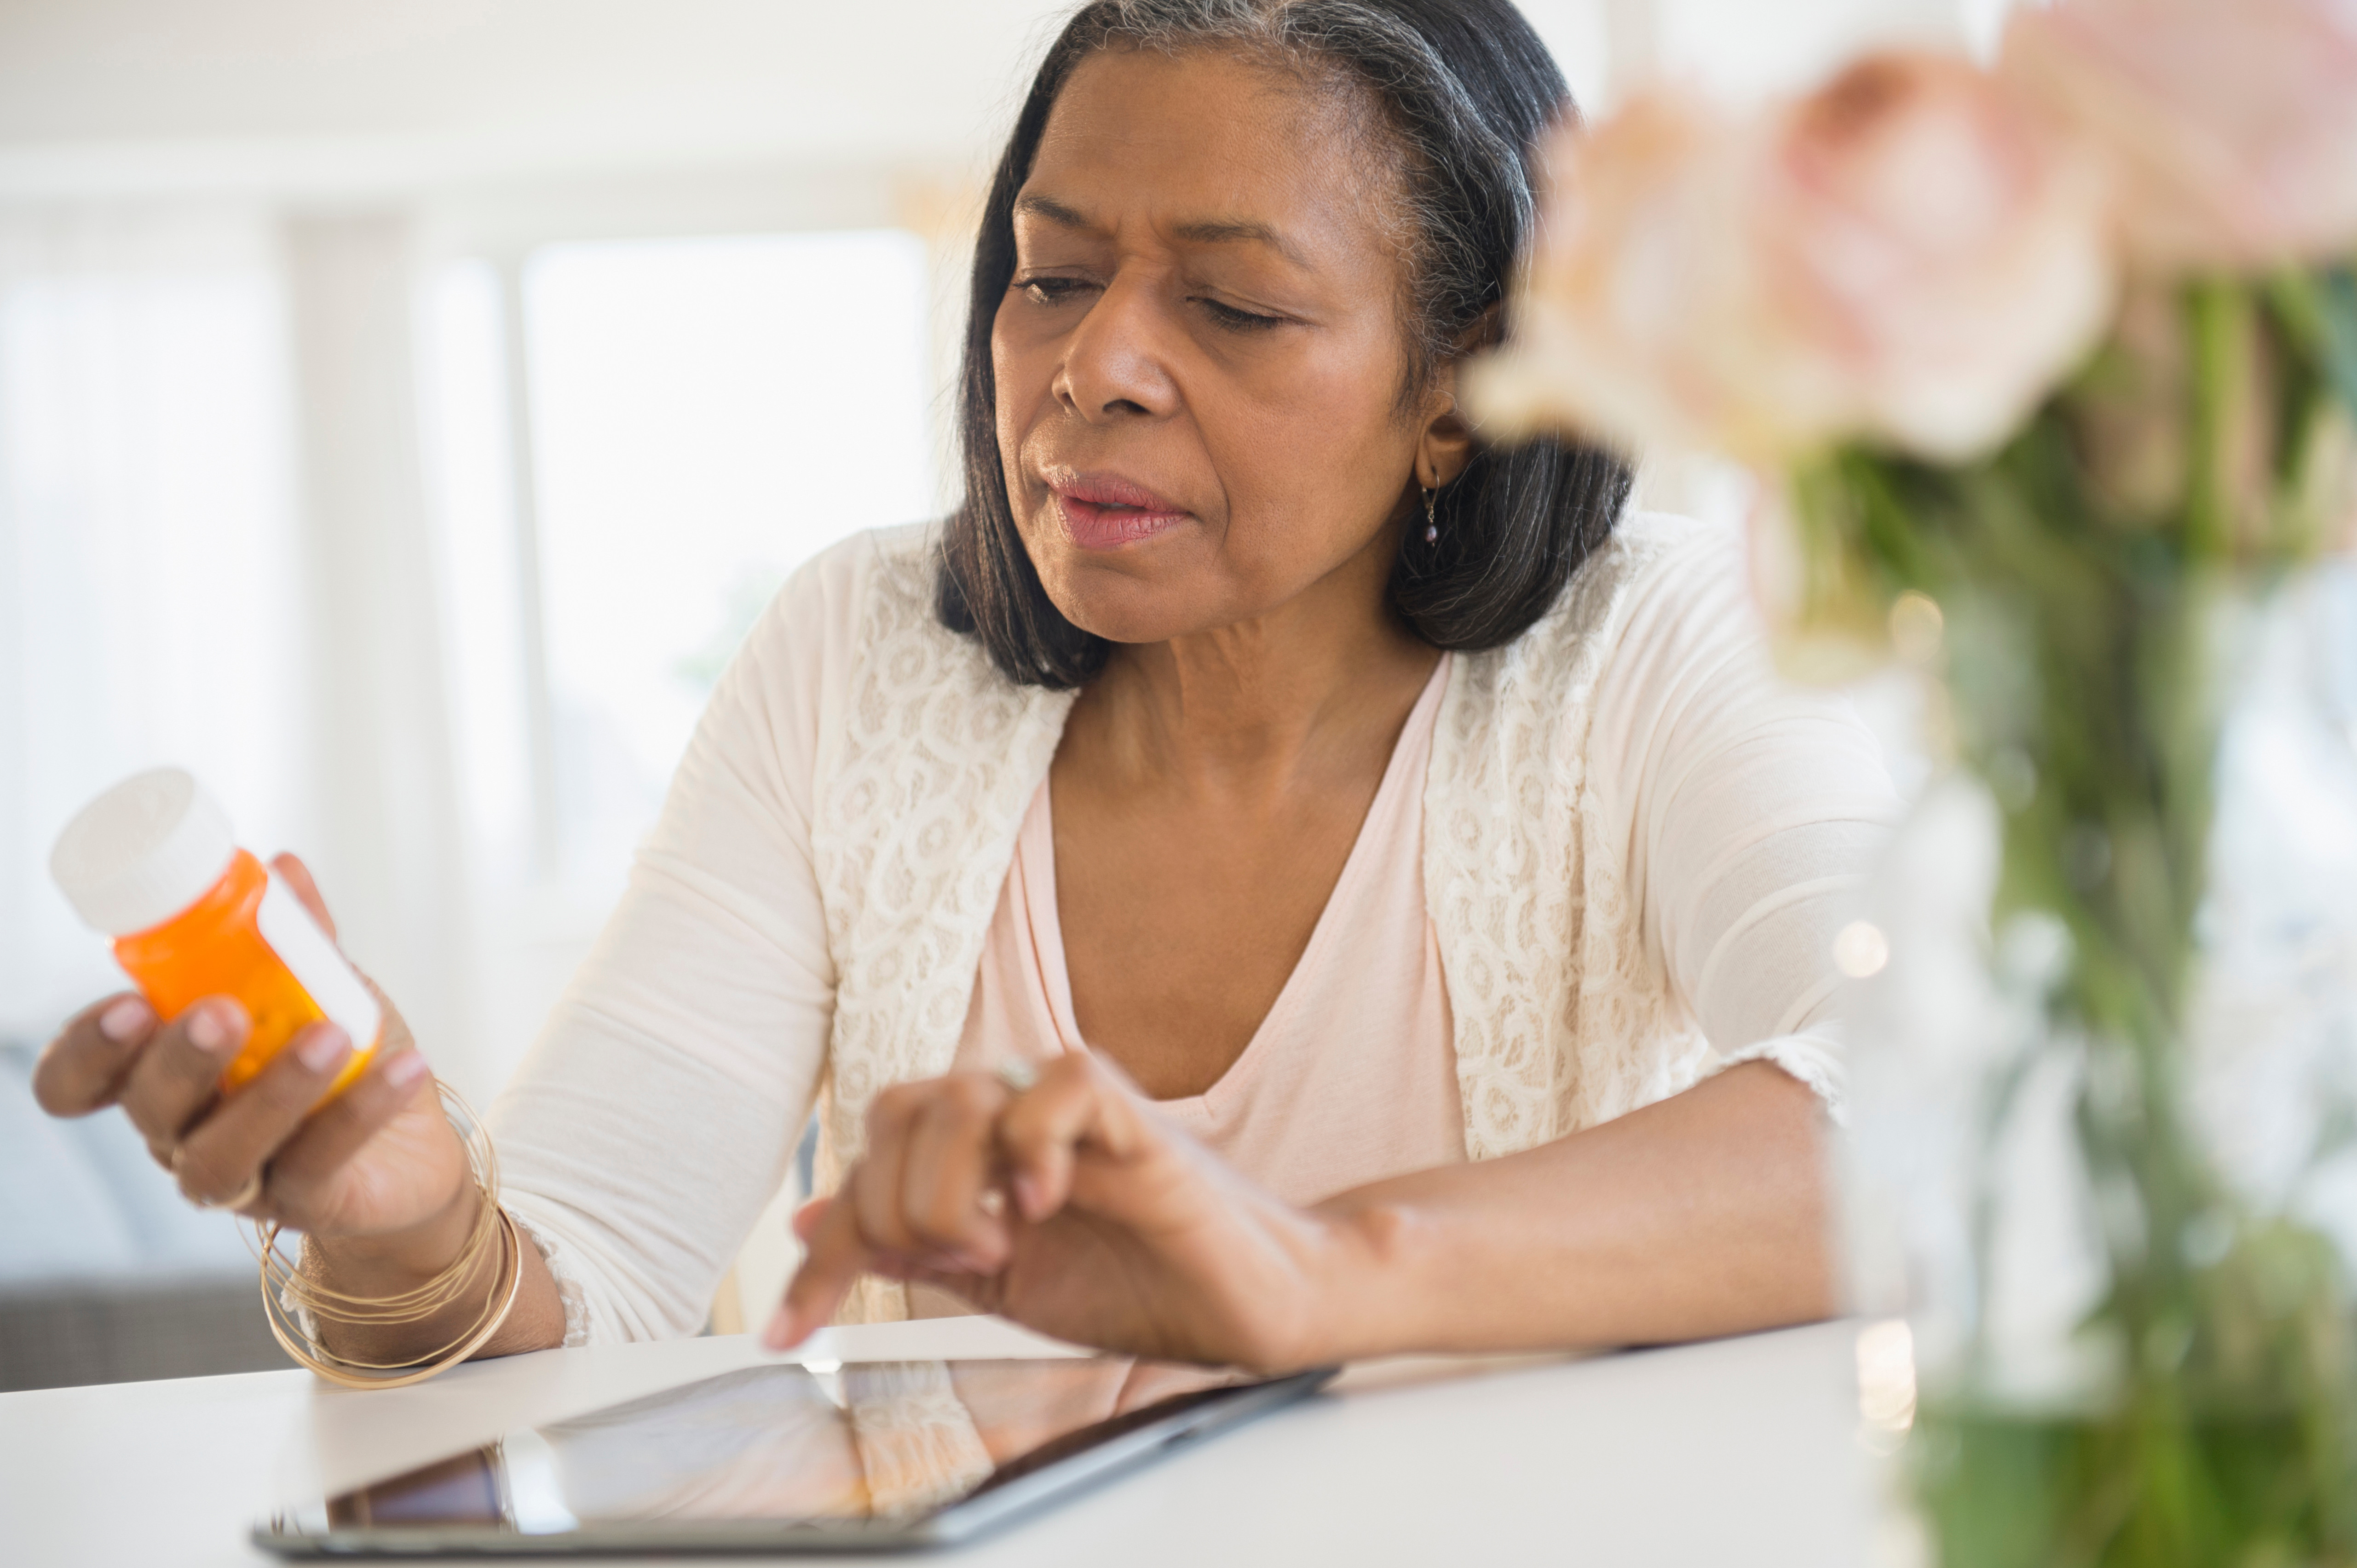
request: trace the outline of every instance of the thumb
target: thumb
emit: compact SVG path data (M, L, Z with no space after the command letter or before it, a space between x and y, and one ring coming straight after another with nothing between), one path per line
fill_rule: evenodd
M331 940L339 939L336 925L324 902L311 875L302 861L291 853L283 853L272 858L271 867L279 875Z
M826 1196L811 1199L798 1208L791 1218L791 1229L796 1239L806 1246L811 1242L834 1199Z

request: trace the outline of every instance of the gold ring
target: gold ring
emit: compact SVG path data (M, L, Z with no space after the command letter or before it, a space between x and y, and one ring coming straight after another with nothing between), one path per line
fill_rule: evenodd
M199 1200L199 1208L241 1210L253 1203L262 1195L265 1183L265 1176L262 1170L258 1169L237 1193L217 1202Z
M266 1182L263 1169L258 1169L237 1192L223 1199L216 1200L187 1195L193 1206L204 1209L240 1209L253 1202L261 1194ZM186 1145L175 1145L169 1160L169 1166L176 1179L181 1176Z

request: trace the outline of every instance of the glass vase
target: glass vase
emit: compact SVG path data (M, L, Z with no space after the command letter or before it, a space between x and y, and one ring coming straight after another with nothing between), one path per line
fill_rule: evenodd
M1985 570L1952 580L1936 623L1931 728L1955 764L1921 799L1872 889L1870 916L1889 961L1865 987L1854 1049L1849 1222L1855 1296L1867 1312L1904 1312L1914 1400L1868 1409L1888 1428L1909 1426L1899 1459L1932 1555L1945 1568L2357 1563L2357 1367L2346 1290L2357 1240L2357 573L2328 566L2287 585L2212 571L2048 527L2038 537L2042 571Z

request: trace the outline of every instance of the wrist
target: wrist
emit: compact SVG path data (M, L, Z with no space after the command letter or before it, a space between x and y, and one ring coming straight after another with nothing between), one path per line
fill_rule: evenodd
M335 1275L357 1282L431 1278L450 1266L465 1249L487 1199L471 1177L461 1180L433 1211L408 1227L374 1234L307 1238L307 1251L315 1252Z
M1316 1326L1304 1365L1329 1364L1399 1353L1416 1346L1417 1296L1414 1262L1419 1228L1415 1216L1406 1206L1392 1202L1343 1200L1318 1206L1308 1212L1319 1229L1312 1318Z

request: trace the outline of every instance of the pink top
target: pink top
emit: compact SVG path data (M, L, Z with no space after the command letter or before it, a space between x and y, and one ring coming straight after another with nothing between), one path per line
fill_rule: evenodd
M1466 1159L1450 1012L1435 929L1426 913L1422 868L1423 781L1451 658L1444 654L1408 717L1344 867L1297 964L1241 1056L1203 1095L1160 1102L1166 1112L1238 1170L1286 1201L1302 1205L1375 1180ZM1039 1061L1084 1047L1076 1023L1057 906L1050 790L1044 780L1031 800L990 927L954 1069L985 1071L1011 1059Z

